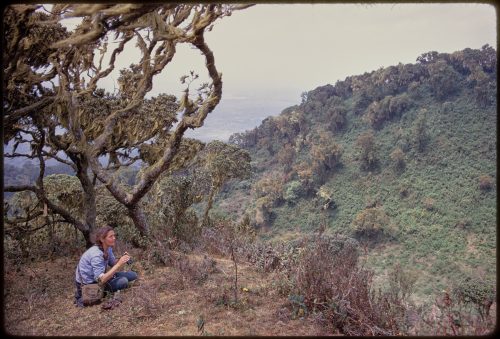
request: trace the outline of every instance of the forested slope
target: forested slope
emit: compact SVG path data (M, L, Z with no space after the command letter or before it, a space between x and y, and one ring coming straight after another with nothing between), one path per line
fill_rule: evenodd
M368 264L381 274L398 262L416 272L420 277L417 284L422 295L436 292L458 279L471 276L494 281L496 261L496 139L497 132L496 95L496 51L487 45L479 50L467 49L450 54L431 52L421 55L415 64L401 64L350 77L333 85L321 86L303 94L301 103L283 110L279 116L266 118L258 128L230 137L230 142L250 151L254 173L252 178L226 188L218 202L217 209L267 231L265 237L286 240L324 225L328 232L354 236L364 246Z

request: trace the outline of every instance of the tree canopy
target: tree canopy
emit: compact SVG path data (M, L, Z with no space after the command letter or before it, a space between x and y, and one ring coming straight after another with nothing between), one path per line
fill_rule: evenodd
M222 76L216 68L214 54L205 41L204 35L218 20L250 5L209 4L136 4L56 4L47 12L42 5L11 5L4 10L4 47L3 108L4 144L13 143L13 151L5 157L24 157L38 160L40 171L35 185L11 186L4 187L7 192L31 191L36 194L40 208L44 205L83 232L87 239L96 222L96 196L95 187L97 180L105 186L116 200L124 206L142 235L148 234L148 221L139 203L161 174L199 150L199 143L184 141L185 130L202 127L206 117L218 104L222 95ZM209 81L194 89L190 87L199 76L192 71L180 79L187 86L181 99L164 92L155 97L148 97L153 88L153 79L164 71L173 59L179 44L188 44L199 51L204 59ZM43 182L45 163L49 158L72 166L82 187L84 211L81 219L48 195ZM117 89L112 94L99 87L100 82L111 75L116 66L117 57L129 48L135 48L141 52L138 60L131 61L130 67L120 70ZM140 176L133 187L125 187L117 178L118 169L134 164L140 160L145 164ZM80 22L72 32L61 23L67 18L81 18ZM30 153L16 153L18 144L30 144Z

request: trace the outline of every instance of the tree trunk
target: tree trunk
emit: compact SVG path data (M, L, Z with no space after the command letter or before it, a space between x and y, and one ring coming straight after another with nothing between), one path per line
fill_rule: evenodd
M93 246L93 242L91 240L91 232L87 230L83 230L82 233L85 239L86 245L86 249L91 248L89 247Z
M208 214L213 204L213 198L215 194L215 190L213 184L210 190L208 199L207 204L205 209L203 218L201 226L206 226L208 221Z
M149 227L146 218L146 216L142 208L140 208L137 204L132 206L127 206L129 215L132 220L142 236L147 237L149 237Z
M96 194L93 181L89 176L89 164L88 160L83 153L76 155L70 154L70 157L76 165L77 169L76 175L81 183L83 190L83 220L84 228L80 230L84 237L86 244L86 248L90 248L93 244L91 240L91 235L96 227L96 218L97 214L96 207Z

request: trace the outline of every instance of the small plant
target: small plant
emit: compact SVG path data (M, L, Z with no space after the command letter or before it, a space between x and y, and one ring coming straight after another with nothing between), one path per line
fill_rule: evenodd
M307 306L305 302L304 296L300 295L289 295L288 299L292 307L292 319L295 319L299 317L302 317L308 314L307 310Z
M146 288L142 287L138 289L133 289L131 297L133 302L131 308L132 318L140 320L145 319L152 319L156 318L161 315L164 305L158 297L157 290L151 287Z
M182 254L173 260L173 266L176 267L182 276L184 282L193 282L198 285L202 285L208 278L209 274L210 274L216 271L216 262L212 259L206 256L204 258L200 263L190 261L186 255Z
M494 185L494 182L492 178L488 175L481 175L479 178L479 187L481 190L482 191L488 191L492 189Z
M398 261L393 267L389 274L389 282L390 290L389 294L393 301L399 300L402 304L409 305L409 299L413 291L417 278L416 272L407 271L403 270L401 265Z
M402 182L399 186L399 196L402 198L407 198L410 194L410 189L411 189L410 185L406 182Z
M456 222L455 227L461 230L465 230L469 228L470 227L472 223L470 219L466 218L462 218Z
M424 198L422 202L424 206L424 208L428 211L434 211L435 209L435 200L433 198L427 197L425 198Z

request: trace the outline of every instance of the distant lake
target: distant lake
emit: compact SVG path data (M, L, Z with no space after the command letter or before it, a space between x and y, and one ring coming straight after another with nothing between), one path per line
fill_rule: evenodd
M300 98L294 101L286 98L259 98L258 96L238 97L232 97L224 98L224 95L221 101L214 111L207 116L204 126L196 130L188 130L185 136L198 139L205 142L215 140L227 141L232 134L239 133L256 128L266 118L270 116L277 116L286 108L300 103Z

